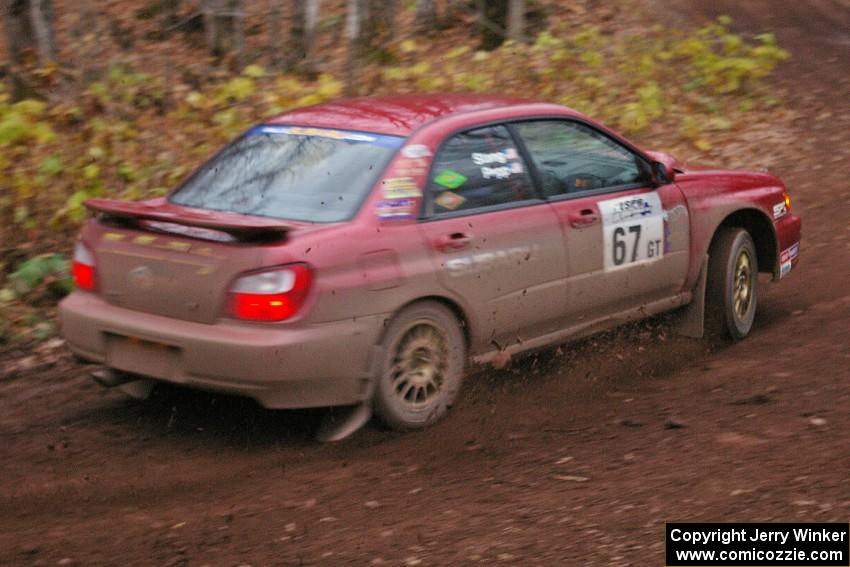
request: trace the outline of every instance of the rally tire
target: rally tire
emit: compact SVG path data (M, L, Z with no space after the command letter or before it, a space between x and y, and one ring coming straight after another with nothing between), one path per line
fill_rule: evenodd
M709 254L706 294L706 329L710 338L737 341L747 336L752 328L756 313L758 298L758 266L755 245L749 233L743 229L730 227L720 229L713 242Z
M460 323L452 311L442 304L431 301L422 301L405 308L388 325L382 344L383 358L377 378L373 402L375 412L380 421L392 429L407 430L424 428L439 420L454 402L462 381L466 357L466 344Z

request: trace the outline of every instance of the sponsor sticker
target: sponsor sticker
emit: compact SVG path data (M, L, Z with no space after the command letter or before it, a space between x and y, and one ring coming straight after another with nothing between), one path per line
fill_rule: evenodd
M505 164L509 161L518 159L518 154L514 148L508 148L498 152L488 153L483 153L475 152L471 154L471 158L474 164L480 166L492 164L494 163Z
M383 196L387 199L392 199L415 198L421 196L421 192L414 180L410 177L395 177L385 179L382 183L382 190Z
M467 200L462 196L450 191L446 191L438 195L434 200L435 204L445 209L455 210Z
M773 206L773 215L774 219L780 218L787 213L787 209L784 201L778 203Z
M173 223L154 221L149 221L144 224L149 227L159 231L183 235L193 238L223 242L229 242L235 240L233 236L220 231L199 227L186 226ZM169 247L177 249L175 245L169 245ZM192 247L187 247L187 250Z
M467 181L467 177L460 173L451 169L447 169L438 174L434 179L434 182L444 187L451 189L455 189L461 186Z
M799 242L794 244L780 253L780 273L779 275L780 279L786 276L792 270L793 262L799 255Z
M187 242L175 241L169 241L158 246L160 248L166 249L183 252L188 252L191 248L191 244Z
M427 175L428 161L422 158L403 158L398 161L394 167L394 172L399 175L404 176L421 177Z
M664 212L658 193L648 193L601 201L599 207L602 216L604 249L604 267L606 271L627 267L636 264L654 261L663 257L665 245Z
M484 179L494 179L501 180L506 179L512 175L521 173L524 171L517 152L515 148L507 148L499 152L485 153L473 152L470 157L474 164L480 166L481 174Z
M416 159L429 157L432 155L430 150L427 146L419 144L413 144L404 147L401 152L404 157Z
M396 199L379 201L376 206L376 213L379 218L385 220L397 220L412 219L416 217L417 207L418 200L411 198L405 199Z
M467 276L472 274L486 272L498 266L511 266L538 258L540 244L535 243L530 245L495 250L490 252L481 252L448 259L443 265L449 276L454 277Z
M797 258L799 254L799 242L798 242L789 247L789 254L792 260Z
M522 173L523 169L522 165L518 162L512 162L506 165L497 167L482 166L480 169L484 179L500 179L498 180L506 179L512 175Z
M151 244L156 240L156 236L146 235L139 235L133 239L133 244L147 245Z

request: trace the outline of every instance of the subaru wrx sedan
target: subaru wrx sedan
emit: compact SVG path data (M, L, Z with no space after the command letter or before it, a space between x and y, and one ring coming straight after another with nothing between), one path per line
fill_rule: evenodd
M783 182L768 173L691 169L665 153L644 150L586 116L559 105L492 96L426 95L344 100L291 111L253 127L205 163L167 197L134 203L95 199L85 203L92 213L76 244L73 267L77 289L60 304L62 331L74 354L108 367L101 381L144 396L158 381L248 396L269 408L348 406L369 408L389 427L420 428L439 419L456 398L468 360L483 362L564 341L664 311L681 310L684 331L698 337L704 327L733 339L744 338L752 328L758 301L757 273L769 273L775 282L788 275L799 260L801 226Z

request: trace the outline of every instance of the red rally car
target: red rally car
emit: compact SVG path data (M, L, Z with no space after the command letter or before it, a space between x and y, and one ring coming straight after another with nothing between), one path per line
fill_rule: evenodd
M167 197L138 202L92 199L85 204L93 212L76 243L73 266L77 288L60 306L62 332L77 356L107 366L99 381L144 398L158 380L248 396L269 408L353 406L363 422L373 410L389 427L418 428L438 420L455 399L468 359L480 362L561 342L664 311L681 309L681 332L701 337L704 323L735 340L748 335L757 307L757 273L783 279L798 263L801 227L782 181L767 173L690 169L667 154L644 150L582 114L558 105L493 96L423 95L344 100L291 111L252 128L205 163Z

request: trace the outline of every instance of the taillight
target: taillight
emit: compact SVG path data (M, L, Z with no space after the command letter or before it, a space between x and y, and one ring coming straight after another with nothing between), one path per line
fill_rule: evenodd
M74 254L72 264L72 275L74 283L78 288L90 291L94 290L96 286L96 275L95 260L93 255L86 245L81 242L76 242L74 250Z
M239 319L258 321L280 321L291 317L297 313L306 299L311 283L311 272L308 266L301 264L295 264L262 272L249 274L237 278L230 290L230 310L232 315Z

